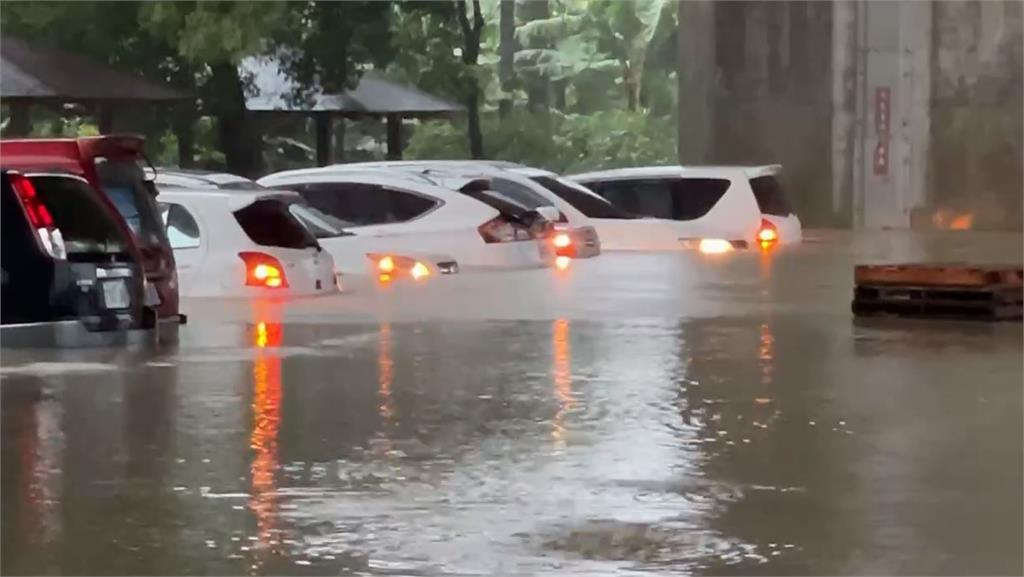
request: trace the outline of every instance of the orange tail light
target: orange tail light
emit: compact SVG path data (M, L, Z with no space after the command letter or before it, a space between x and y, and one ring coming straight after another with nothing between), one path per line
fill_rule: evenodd
M239 257L244 261L246 270L246 286L253 286L271 288L284 288L289 287L283 267L278 259L268 254L257 252L240 252Z

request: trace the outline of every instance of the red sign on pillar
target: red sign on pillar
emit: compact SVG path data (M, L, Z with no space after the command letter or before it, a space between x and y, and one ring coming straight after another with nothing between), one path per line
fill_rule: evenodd
M890 87L880 86L875 89L875 123L877 142L874 153L873 166L875 175L887 175L889 167L889 144L890 140L891 94Z

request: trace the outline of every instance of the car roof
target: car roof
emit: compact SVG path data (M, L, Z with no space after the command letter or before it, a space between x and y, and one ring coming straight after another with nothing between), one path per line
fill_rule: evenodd
M252 180L241 176L225 172L210 171L191 169L165 168L157 167L156 172L156 181L158 185L194 188L208 187L235 190L257 190L262 188L259 184Z
M686 165L649 166L613 169L575 174L568 176L571 180L583 182L605 180L614 180L632 178L655 178L673 176L706 177L733 178L755 178L759 176L772 175L781 172L782 166L776 165L745 166L741 165Z
M369 184L385 186L416 187L426 187L432 189L439 189L441 193L431 190L424 190L424 193L438 195L455 194L454 191L440 185L428 177L412 171L368 167L360 170L354 169L337 170L329 166L319 168L285 171L265 176L256 182L265 186L287 186L296 182L346 182L358 184Z
M229 207L234 210L247 206L261 199L270 198L293 197L297 199L302 198L296 193L291 191L261 188L257 190L226 190L210 188L185 188L171 187L161 189L157 197L157 202L188 202L220 200L226 202Z
M400 160L380 161L340 164L331 165L324 168L367 167L399 167L420 165L449 166L457 166L471 164L489 166L499 168L511 168L523 165L509 161L495 160L451 159L439 160L419 159L421 160Z

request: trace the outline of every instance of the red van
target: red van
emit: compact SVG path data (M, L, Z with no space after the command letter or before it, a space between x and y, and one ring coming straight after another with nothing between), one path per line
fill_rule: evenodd
M7 169L26 171L59 171L79 176L105 195L105 201L123 217L122 225L135 241L137 256L144 267L149 303L154 303L162 340L175 340L178 326L186 320L179 312L178 283L173 252L169 244L156 201L157 189L147 178L142 166L147 161L143 153L144 137L131 135L115 135L80 138L0 140L0 163Z

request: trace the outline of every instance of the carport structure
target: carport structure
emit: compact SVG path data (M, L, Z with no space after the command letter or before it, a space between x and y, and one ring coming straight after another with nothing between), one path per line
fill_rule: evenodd
M465 112L462 105L427 93L413 86L390 80L377 71L364 72L355 88L337 93L327 93L314 89L309 97L297 102L293 97L295 85L281 70L276 60L269 57L255 57L244 60L241 67L243 74L251 75L254 88L253 94L246 96L246 108L253 113L272 115L286 114L311 116L315 121L317 165L324 166L343 159L336 158L332 149L334 119L385 118L387 125L387 159L400 159L402 155L401 125L404 118L425 118L448 117Z
M139 78L69 52L48 47L36 46L16 38L5 36L0 41L0 99L10 107L10 121L6 131L8 136L27 136L30 130L30 107L37 104L58 106L70 102L87 105L96 113L100 133L109 133L113 125L113 115L116 108L130 102L168 102L191 99L190 95Z

